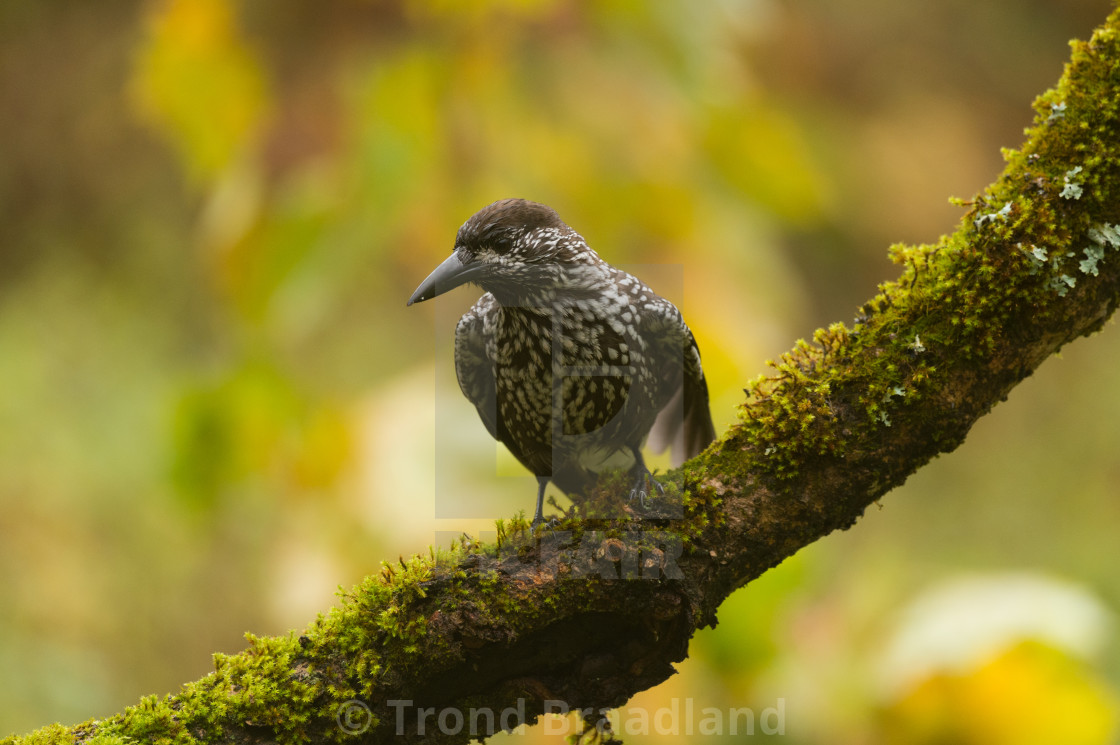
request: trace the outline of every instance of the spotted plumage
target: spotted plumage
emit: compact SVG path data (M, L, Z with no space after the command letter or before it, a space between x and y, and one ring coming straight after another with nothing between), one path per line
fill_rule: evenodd
M503 443L539 480L534 524L541 521L544 487L550 480L566 492L582 492L592 485L597 474L621 453L629 456L636 479L632 495L646 496L647 480L660 489L647 470L639 448L648 435L663 445L673 442L685 457L692 457L714 439L707 389L696 342L676 307L633 276L607 264L550 207L525 200L508 199L491 204L471 217L459 230L453 253L418 288L408 303L423 301L468 281L487 291L456 326L455 363L459 384L491 435Z

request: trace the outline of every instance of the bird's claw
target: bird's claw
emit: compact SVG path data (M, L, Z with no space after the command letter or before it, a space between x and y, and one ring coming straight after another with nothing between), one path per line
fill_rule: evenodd
M656 489L659 496L664 496L665 491L663 486L654 478L650 472L646 471L639 475L632 488L629 497L630 501L637 497L642 508L646 508L646 498L652 495L646 488L647 482L652 484Z

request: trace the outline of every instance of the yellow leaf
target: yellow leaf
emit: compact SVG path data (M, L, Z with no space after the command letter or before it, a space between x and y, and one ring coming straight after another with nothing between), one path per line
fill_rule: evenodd
M141 115L174 145L192 177L208 181L223 170L245 150L259 130L268 97L260 62L239 34L228 0L170 0L157 6L148 19L146 36L141 44L132 81L134 97Z
M1025 642L1011 648L985 664L963 674L935 673L889 709L892 741L915 743L955 742L964 745L1046 745L1059 742L1065 745L1106 745L1112 741L1118 723L1116 694L1094 675L1083 662L1040 642Z

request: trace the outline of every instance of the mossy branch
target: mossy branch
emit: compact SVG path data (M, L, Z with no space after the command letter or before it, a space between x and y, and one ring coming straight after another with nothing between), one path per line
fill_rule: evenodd
M169 698L149 698L121 714L69 728L49 727L15 742L467 742L473 734L536 719L550 699L593 711L614 707L671 675L696 629L715 623L717 609L728 595L813 540L853 524L867 507L932 458L960 445L973 423L1066 342L1100 329L1120 298L1120 10L1086 43L1074 43L1072 59L1057 87L1040 97L1025 147L1006 153L1007 167L997 182L974 200L956 232L931 245L891 249L903 275L866 304L852 329L836 323L774 362L775 374L750 385L740 421L708 451L669 476L673 482L662 515L625 523L572 519L558 529L531 536L523 520L501 525L498 545L462 545L383 567L301 634L256 640L238 656L215 656L216 671Z

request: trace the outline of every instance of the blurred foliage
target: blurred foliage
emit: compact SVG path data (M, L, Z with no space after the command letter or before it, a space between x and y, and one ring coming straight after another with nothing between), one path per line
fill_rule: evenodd
M234 10L223 0L177 0L152 11L146 40L137 59L136 92L139 107L152 123L169 134L169 139L180 149L180 157L192 174L202 178L211 177L228 168L261 124L266 95L262 66L257 58L241 39L234 24Z
M184 392L176 410L172 440L172 478L186 498L200 500L200 508L213 509L213 503L223 496L223 487L238 484L257 473L266 475L273 491L280 493L286 486L298 492L313 492L331 487L353 456L349 427L344 414L323 401L313 402L292 387L291 382L275 368L250 364L217 383Z
M722 0L710 3L547 0L342 0L278 3L261 0L4 0L0 15L0 523L0 733L103 714L208 672L211 652L241 649L241 632L274 633L305 625L333 594L396 555L424 549L437 531L489 530L490 521L451 518L449 504L476 503L497 516L530 506L531 484L494 473L501 459L455 388L447 340L470 291L405 311L407 294L450 248L457 225L485 203L514 194L550 203L611 262L632 267L678 298L705 355L717 424L729 423L743 383L797 338L852 313L893 270L885 256L889 242L930 240L960 217L946 197L971 195L999 172L999 147L1018 144L1032 97L1056 80L1072 36L1085 37L1109 9L1104 2L887 4ZM893 611L933 582L966 569L1044 569L1074 581L1109 608L1120 602L1114 555L1119 346L1112 328L1047 365L984 421L961 451L930 465L851 531L816 544L728 600L716 630L700 634L680 675L629 703L654 710L673 697L725 708L787 702L787 737L799 741L1025 741L1108 742L1115 729L1120 653L1113 642L1087 658L1042 639L1019 640L965 671L939 672L906 692L877 696L869 660L901 626Z
M968 674L941 674L927 680L889 710L888 740L903 743L973 743L989 745L1029 745L1058 742L1070 744L1111 742L1116 730L1116 693L1104 686L1081 664L1058 651L1035 642L1026 642L1012 648Z

